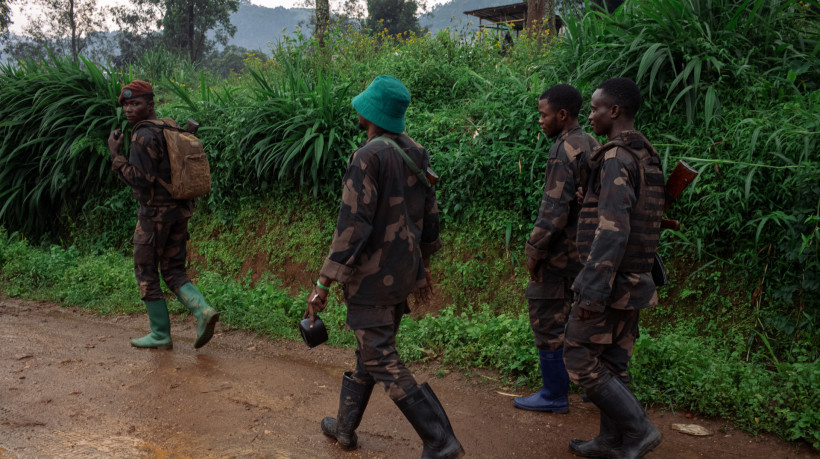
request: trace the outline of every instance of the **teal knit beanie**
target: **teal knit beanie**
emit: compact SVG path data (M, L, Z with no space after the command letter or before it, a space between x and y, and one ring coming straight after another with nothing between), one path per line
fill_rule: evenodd
M406 127L404 116L411 99L410 93L404 84L393 76L382 75L375 78L365 91L353 98L352 104L356 111L364 118L381 128L392 133L403 133Z

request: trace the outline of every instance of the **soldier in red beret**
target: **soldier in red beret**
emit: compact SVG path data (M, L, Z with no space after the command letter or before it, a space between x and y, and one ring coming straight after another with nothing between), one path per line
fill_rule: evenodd
M133 236L135 273L141 296L147 309L151 331L148 335L131 340L132 346L140 348L171 349L170 320L166 303L161 290L160 273L166 284L197 319L197 336L194 346L199 349L211 339L219 313L209 306L202 295L192 283L185 269L188 222L192 215L193 200L175 200L166 188L157 183L157 178L171 183L171 171L163 127L141 121L157 119L154 107L154 97L152 85L144 81L135 80L123 87L118 99L128 122L132 126L130 154L128 158L119 154L123 139L119 130L112 131L108 139L108 143L112 160L112 169L121 181L132 188L132 195L139 203L136 229Z

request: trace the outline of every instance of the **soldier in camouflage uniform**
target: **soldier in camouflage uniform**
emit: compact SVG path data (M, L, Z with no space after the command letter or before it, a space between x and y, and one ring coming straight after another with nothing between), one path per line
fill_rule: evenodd
M358 446L355 431L360 422L375 383L382 382L386 392L414 427L424 443L423 457L458 458L463 452L443 408L428 384L418 384L397 353L396 334L403 314L409 312L407 297L414 290L426 299L432 291L429 269L429 256L440 248L438 209L434 189L424 183L428 178L413 171L425 171L429 165L429 153L405 133L404 113L410 101L410 93L400 81L390 76L378 76L366 90L353 99L353 105L359 115L359 124L367 133L367 141L350 157L343 181L342 201L330 251L321 269L317 285L309 296L305 316L313 320L313 313L323 310L331 282L343 282L347 311L346 327L353 330L357 342L355 371L344 373L337 418L323 418L320 429L328 436L336 439L341 448L348 450Z
M186 272L186 245L189 238L187 226L193 210L193 202L189 200L174 200L167 189L157 183L157 177L171 183L170 163L162 127L148 123L137 124L145 120L157 119L154 107L152 86L147 82L136 80L123 87L118 100L129 124L135 127L131 135L131 146L128 159L118 153L124 140L119 130L113 131L108 140L112 163L112 169L121 181L132 188L132 195L139 203L136 228L133 236L135 273L142 299L146 304L151 331L147 336L130 340L133 347L144 348L171 349L170 320L160 283L160 272L166 284L191 311L197 320L197 337L194 348L202 347L211 339L219 314L207 304L202 295L192 283Z
M529 305L530 322L538 350L543 387L530 397L515 397L514 406L527 410L566 413L569 407L568 396L569 380L563 359L564 331L572 300L571 284L581 267L576 242L577 221L580 207L575 195L588 176L587 155L600 144L581 129L577 119L583 101L579 91L570 85L563 84L551 87L541 95L539 102L539 122L542 132L555 140L549 151L545 177L545 187L539 213L525 250L528 257L527 266L530 272L530 281L525 292Z
M569 445L571 452L584 457L604 457L627 458L642 457L662 442L662 435L651 423L641 405L629 389L628 364L637 335L639 311L658 304L656 288L650 273L659 238L664 199L664 180L657 152L644 135L634 129L634 117L641 103L640 89L628 78L616 78L605 81L597 88L591 99L590 124L596 135L606 135L610 140L590 157L591 176L586 189L578 226L578 247L584 266L574 281L575 303L565 331L565 363L571 379L583 387L589 398L600 410L600 434L591 441L572 440Z

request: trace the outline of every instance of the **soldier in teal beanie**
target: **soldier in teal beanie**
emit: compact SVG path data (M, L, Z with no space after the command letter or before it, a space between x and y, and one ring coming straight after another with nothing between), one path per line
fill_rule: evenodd
M347 307L346 327L354 331L357 342L355 370L344 373L337 418L327 417L320 422L323 433L335 439L342 449L349 450L358 447L356 431L376 382L382 382L387 394L410 422L423 441L423 458L455 458L464 454L442 405L428 384L418 384L397 353L396 336L402 316L409 311L407 298L412 292L425 301L433 293L429 269L430 255L441 248L438 209L433 184L423 172L429 169L430 153L403 132L406 127L404 115L411 99L408 88L393 76L379 76L351 102L358 113L360 127L367 132L367 140L350 158L344 178L341 204L331 248L320 272L317 284L310 295L304 316L313 320L315 313L324 309L329 289L333 282L342 283Z

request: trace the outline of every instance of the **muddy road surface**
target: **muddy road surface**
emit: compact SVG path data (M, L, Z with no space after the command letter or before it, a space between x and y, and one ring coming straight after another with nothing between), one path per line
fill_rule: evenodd
M322 417L336 414L342 372L353 368L353 351L321 346L309 351L303 343L284 340L274 341L242 331L227 331L219 325L214 339L199 351L193 349L194 318L172 318L173 351L141 350L130 347L129 340L147 333L147 316L139 315L101 318L84 311L55 304L0 298L0 359L0 457L148 457L165 458L236 457L307 458L419 458L423 445L395 405L377 388L358 430L360 449L345 454L318 429ZM560 415L522 411L512 407L511 391L490 374L451 372L437 379L437 367L411 365L420 383L428 380L442 402L469 457L496 458L568 458L567 443L574 438L591 438L598 432L597 408L572 394L570 414ZM648 457L665 458L728 458L817 457L807 446L782 443L770 435L752 437L719 420L688 419L682 414L652 410L650 416L663 433L666 441ZM690 436L671 429L673 424L700 424L714 433L709 436Z

